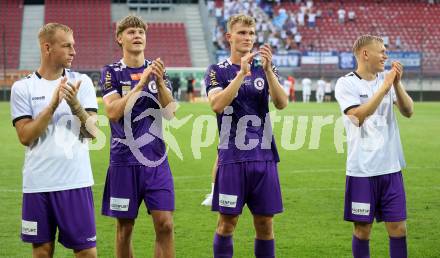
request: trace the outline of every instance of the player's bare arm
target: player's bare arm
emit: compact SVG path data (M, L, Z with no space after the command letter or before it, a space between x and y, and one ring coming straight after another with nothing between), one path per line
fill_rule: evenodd
M166 86L164 79L165 70L165 66L163 62L160 58L158 58L152 62L152 73L155 77L158 91L158 99L160 104L162 108L162 113L163 117L167 119L171 119L174 117L176 106L173 100L172 94L170 90Z
M130 99L135 99L141 91L144 86L147 82L149 77L152 73L153 69L151 65L144 70L139 81L135 87L129 91L126 95L122 97L118 94L113 94L103 98L104 107L109 120L113 121L117 121L123 117L124 113L125 107Z
M73 84L69 83L65 83L61 84L61 90L60 88L61 93L69 106L71 110L72 114L78 117L81 123L80 131L81 135L85 137L94 139L97 135L98 129L96 126L96 119L91 122L88 123L88 119L95 119L91 116L96 116L96 112L91 111L87 112L81 105L77 97L81 84L81 79Z
M260 49L260 54L262 58L262 63L269 86L269 93L272 99L274 104L277 109L283 109L287 106L288 102L288 98L285 92L279 82L272 68L272 50L268 44L264 44Z
M367 117L373 114L376 110L379 105L382 101L384 97L392 87L397 72L394 67L390 72L385 75L385 78L383 83L379 90L375 93L369 101L357 107L348 110L346 114L355 118L352 122L356 124L357 126L361 126Z
M243 81L246 76L250 75L250 65L254 57L258 52L249 53L241 58L241 68L234 79L230 83L224 90L213 92L208 95L208 99L211 105L213 111L218 114L222 113L225 107L231 104L237 93Z
M396 103L395 103L399 110L402 115L408 118L412 116L414 110L414 106L413 101L406 91L401 81L401 79L403 75L403 65L399 62L396 61L392 63L392 67L396 69L396 76L394 80L393 85L396 95L397 100Z
M62 99L61 92L61 86L67 82L67 78L65 76L60 83L54 91L52 98L48 106L34 119L29 118L21 119L15 123L16 131L21 144L28 146L30 145L44 133L50 123L54 113Z

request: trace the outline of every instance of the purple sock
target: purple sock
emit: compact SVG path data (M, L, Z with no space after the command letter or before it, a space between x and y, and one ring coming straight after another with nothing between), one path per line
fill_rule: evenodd
M232 236L223 236L219 235L216 233L215 235L213 244L214 258L232 258L233 256L233 241Z
M369 244L369 240L362 240L353 235L352 242L352 253L354 258L370 258Z
M256 258L275 258L275 246L274 239L270 240L263 240L255 239L254 246L254 251Z
M407 258L407 248L406 237L394 238L396 237L390 237L389 245L390 249L390 257L393 258Z

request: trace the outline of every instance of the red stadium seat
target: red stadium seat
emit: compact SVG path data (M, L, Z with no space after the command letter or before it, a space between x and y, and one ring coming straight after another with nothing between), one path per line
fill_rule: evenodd
M23 0L8 0L6 1L0 1L0 17L2 17L0 20L0 69L6 68L7 69L19 69L20 49L21 35L23 19ZM6 60L3 59L6 53ZM3 35L5 40L2 39Z

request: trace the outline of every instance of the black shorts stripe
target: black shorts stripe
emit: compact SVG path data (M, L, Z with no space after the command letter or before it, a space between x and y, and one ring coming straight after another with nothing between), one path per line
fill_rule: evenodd
M26 115L18 117L14 119L13 119L12 123L15 128L15 123L20 120L23 119L29 118L32 119L32 116L30 115Z

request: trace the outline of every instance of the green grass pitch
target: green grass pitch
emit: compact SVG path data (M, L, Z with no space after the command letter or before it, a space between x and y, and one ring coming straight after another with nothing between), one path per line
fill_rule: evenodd
M343 200L345 180L345 165L346 153L337 153L334 143L334 124L323 126L318 149L310 148L312 116L333 116L333 121L340 116L337 104L309 104L295 103L277 114L294 116L293 143L299 116L308 117L304 146L296 150L284 150L280 144L281 123L277 123L274 130L280 155L279 171L285 211L275 217L276 253L279 258L306 257L351 257L351 240L352 224L343 221ZM408 167L403 171L407 196L409 253L411 257L440 257L440 129L440 103L416 103L414 116L409 120L398 115L400 131ZM181 258L203 258L212 257L212 240L218 215L199 205L210 188L210 172L215 156L215 144L201 150L201 159L195 159L192 154L190 141L194 118L200 115L214 115L207 104L192 104L182 103L177 115L180 119L190 114L195 114L182 128L172 130L182 151L182 161L172 151L168 157L174 177L176 197L176 210L174 214L176 257ZM24 149L19 143L9 115L9 103L3 102L0 106L0 156L2 160L0 166L0 257L31 257L31 246L21 242L19 237L21 221L21 169L23 165ZM104 149L90 152L95 181L94 191L97 226L98 252L100 257L114 257L114 220L100 215L101 201L109 155L109 138ZM136 223L133 241L136 257L152 257L154 236L151 220L143 205ZM253 257L253 243L254 235L251 217L246 207L234 235L234 257ZM374 224L371 244L371 257L388 257L388 238L383 224ZM72 252L57 244L54 257L73 257ZM101 128L108 136L109 126ZM98 113L103 114L102 108Z

